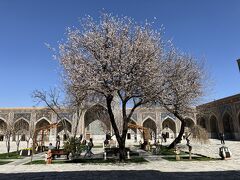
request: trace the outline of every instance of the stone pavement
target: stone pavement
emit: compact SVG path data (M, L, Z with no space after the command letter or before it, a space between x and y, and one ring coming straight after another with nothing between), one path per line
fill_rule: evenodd
M88 164L63 164L41 165L22 165L22 163L13 163L0 166L0 180L8 178L13 179L67 179L65 178L74 179L78 179L82 178L87 179L149 179L169 179L167 180L176 179L219 179L217 180L226 179L240 179L240 141L226 141L226 146L229 147L233 154L232 158L227 160L199 161L180 161L176 162L172 161L168 161L158 157L151 156L145 158L150 161L149 163L135 164ZM203 154L212 157L218 157L218 148L221 146L218 140L210 140L209 144L204 145L192 143L193 148L193 152ZM103 150L99 148L93 150L94 153L98 153ZM43 155L39 155L37 158L43 159ZM184 141L180 147L185 148Z
M201 154L210 157L215 158L219 158L219 149L222 145L221 146L220 140L212 139L211 140L210 138L209 143L205 144L201 144L192 142L190 143L192 146L193 147L192 152L195 153ZM225 141L225 145L223 146L227 146L230 150L232 153L232 157L231 159L239 160L240 162L240 148L239 150L240 145L240 141ZM188 151L188 147L186 145L186 141L183 140L181 144L180 143L180 148L181 146L183 150Z

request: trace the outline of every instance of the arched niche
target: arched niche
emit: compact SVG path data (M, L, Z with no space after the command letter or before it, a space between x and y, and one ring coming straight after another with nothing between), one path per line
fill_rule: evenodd
M239 111L238 117L238 121L239 131L240 129L240 113Z
M66 131L67 129L68 133L71 133L72 129L72 125L69 121L65 119L65 121L64 119L65 123L62 121L64 120L62 120L58 122L57 133L60 137L60 139L65 140L67 139L67 135L65 134L64 127L64 123L66 126Z
M211 138L218 138L219 131L218 128L217 118L213 115L210 117L210 126Z
M42 131L42 130L38 132L37 140L40 141L49 141L50 130L46 130ZM49 121L43 118L41 119L37 122L35 126L36 130L40 128L45 127L49 125L50 125Z
M186 127L189 128L193 127L195 123L194 122L191 118L186 118L185 117Z
M168 137L171 138L175 138L176 136L176 124L174 120L170 118L165 119L162 123L162 133L166 134L167 139Z
M206 121L205 118L201 117L197 120L197 124L203 128L207 129L206 125Z
M107 111L106 108L99 104L96 104L87 110L84 116L85 133L85 138L88 139L94 136L95 139L101 139L101 140L105 139L105 134L110 133L111 127L109 116Z
M57 133L60 133L64 131L64 124L63 120L59 121L58 124L59 126L57 128ZM71 133L72 127L71 123L67 120L65 120L66 126L66 130Z
M233 121L232 118L228 112L227 112L223 115L223 119L222 121L223 125L223 129L225 136L226 139L233 139L234 137Z
M20 132L20 133L29 131L29 125L28 121L27 121L24 119L20 119L14 123L14 128L16 133Z
M150 118L146 119L143 123L143 127L144 127L148 128L150 132L149 132L151 136L152 139L156 139L156 132L157 130L155 121Z
M17 137L17 140L25 141L26 140L26 136L29 131L29 122L27 120L23 119L21 119L17 120L14 124L14 128L13 141L16 140Z
M7 127L7 123L2 119L0 119L0 141L3 141L4 139L4 133Z

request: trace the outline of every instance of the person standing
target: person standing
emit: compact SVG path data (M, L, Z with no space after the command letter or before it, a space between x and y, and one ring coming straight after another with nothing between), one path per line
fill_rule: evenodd
M60 149L60 137L61 136L57 135L56 140L56 149Z
M48 164L52 164L52 153L50 149L49 149L46 156L47 160L46 163Z
M221 144L225 144L224 137L224 133L220 133L219 136L220 136Z
M225 144L225 139L224 141L225 137L224 139L224 133L222 133L222 137L221 142L223 144Z

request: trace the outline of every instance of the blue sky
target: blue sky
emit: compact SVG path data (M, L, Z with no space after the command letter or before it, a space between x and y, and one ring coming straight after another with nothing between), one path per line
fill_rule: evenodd
M173 39L174 44L180 49L191 54L199 59L204 58L206 61L206 66L211 76L213 82L211 90L206 96L205 101L209 101L236 94L240 92L240 74L237 66L236 59L240 58L240 0L234 0L148 0L88 0L84 1L76 0L41 0L36 1L32 0L0 0L0 107L34 106L35 104L31 98L31 92L35 89L47 89L58 85L60 81L57 62L52 59L52 52L44 45L45 41L53 46L57 46L57 41L61 40L64 36L65 28L78 25L78 19L88 14L97 19L102 9L115 15L125 15L133 18L139 22L143 22L146 18L155 22L155 28L159 28L162 24L165 28L165 39Z

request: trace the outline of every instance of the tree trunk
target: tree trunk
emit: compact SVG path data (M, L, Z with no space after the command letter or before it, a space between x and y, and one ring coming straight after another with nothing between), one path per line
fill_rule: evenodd
M126 154L125 143L123 140L119 145L119 158L120 162L124 162L126 158Z
M74 132L74 136L73 136L75 140L76 137L79 124L80 118L82 115L82 109L81 111L79 106L76 113L77 115L77 119L76 117L77 121Z
M20 140L17 140L17 152L19 152L19 150Z
M8 155L9 157L10 149L10 138L8 142L8 147L7 152L8 150Z
M10 138L7 137L6 140L6 145L8 157L9 157L10 147Z
M184 130L186 125L186 122L183 120L178 119L181 121L181 126L180 131L177 137L168 147L168 149L170 149L174 148L177 144L181 142L183 134L184 134Z
M122 134L121 137L118 129L118 128L116 124L115 118L113 113L111 105L113 98L113 96L107 96L106 100L107 102L107 108L110 119L111 124L115 134L117 141L119 145L119 159L120 161L124 161L126 156L125 153L125 138L123 138L127 135Z

